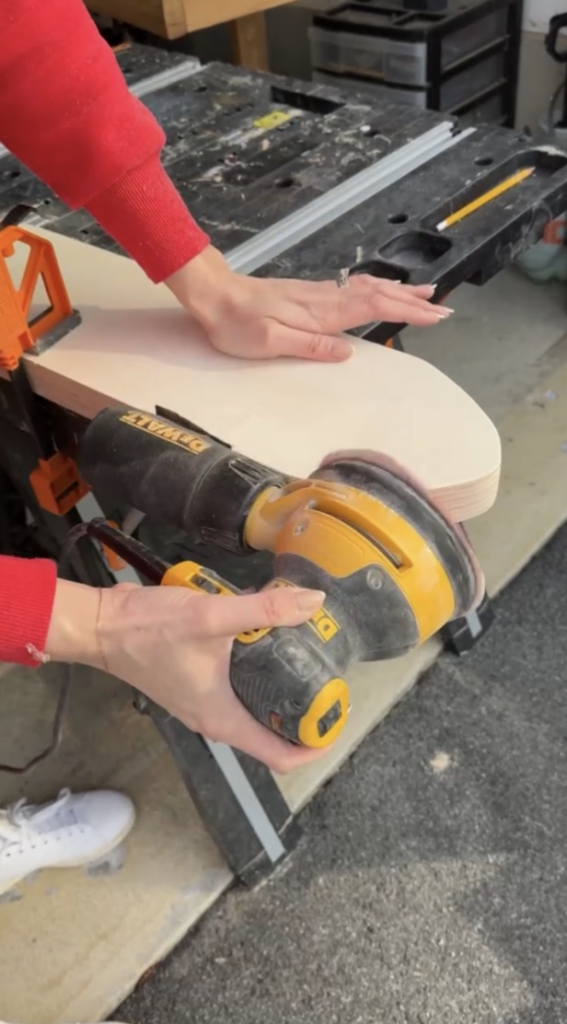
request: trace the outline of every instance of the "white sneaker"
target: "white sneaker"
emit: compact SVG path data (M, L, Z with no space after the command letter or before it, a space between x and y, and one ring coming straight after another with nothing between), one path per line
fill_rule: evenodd
M40 806L28 805L24 799L0 813L0 896L31 874L45 868L59 868L83 866L99 861L121 844L130 831L135 821L135 810L132 801L123 794L111 791L95 791L73 795L68 789L63 789L56 801Z

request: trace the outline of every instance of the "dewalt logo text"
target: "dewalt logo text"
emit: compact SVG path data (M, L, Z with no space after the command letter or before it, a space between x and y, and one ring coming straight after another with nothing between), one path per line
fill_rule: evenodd
M181 427L177 427L150 416L146 413L135 411L130 411L119 418L121 422L155 436L195 454L199 454L210 447L210 443L202 437L195 435Z
M338 624L334 619L323 607L309 620L308 624L317 634L323 642L327 643L336 635L340 628Z

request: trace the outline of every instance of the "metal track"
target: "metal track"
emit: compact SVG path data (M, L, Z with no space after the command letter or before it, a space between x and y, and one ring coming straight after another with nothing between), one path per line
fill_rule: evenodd
M178 66L157 73L145 79L130 87L130 91L136 96L140 98L190 77L203 69L199 59L192 57Z
M470 127L455 136L453 123L448 121L439 125L360 172L300 209L225 254L231 269L247 274L252 272L312 235L426 163L434 157L457 145L477 130Z

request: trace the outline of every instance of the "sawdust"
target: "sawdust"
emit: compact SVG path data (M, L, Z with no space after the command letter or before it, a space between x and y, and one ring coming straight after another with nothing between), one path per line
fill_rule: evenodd
M429 763L434 772L437 774L443 773L451 766L452 762L450 755L445 752L438 751Z

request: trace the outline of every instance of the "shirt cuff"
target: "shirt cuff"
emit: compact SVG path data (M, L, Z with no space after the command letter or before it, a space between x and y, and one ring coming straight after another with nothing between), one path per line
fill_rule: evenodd
M36 667L42 663L54 603L57 578L56 564L46 559L26 559L0 555L0 661Z

